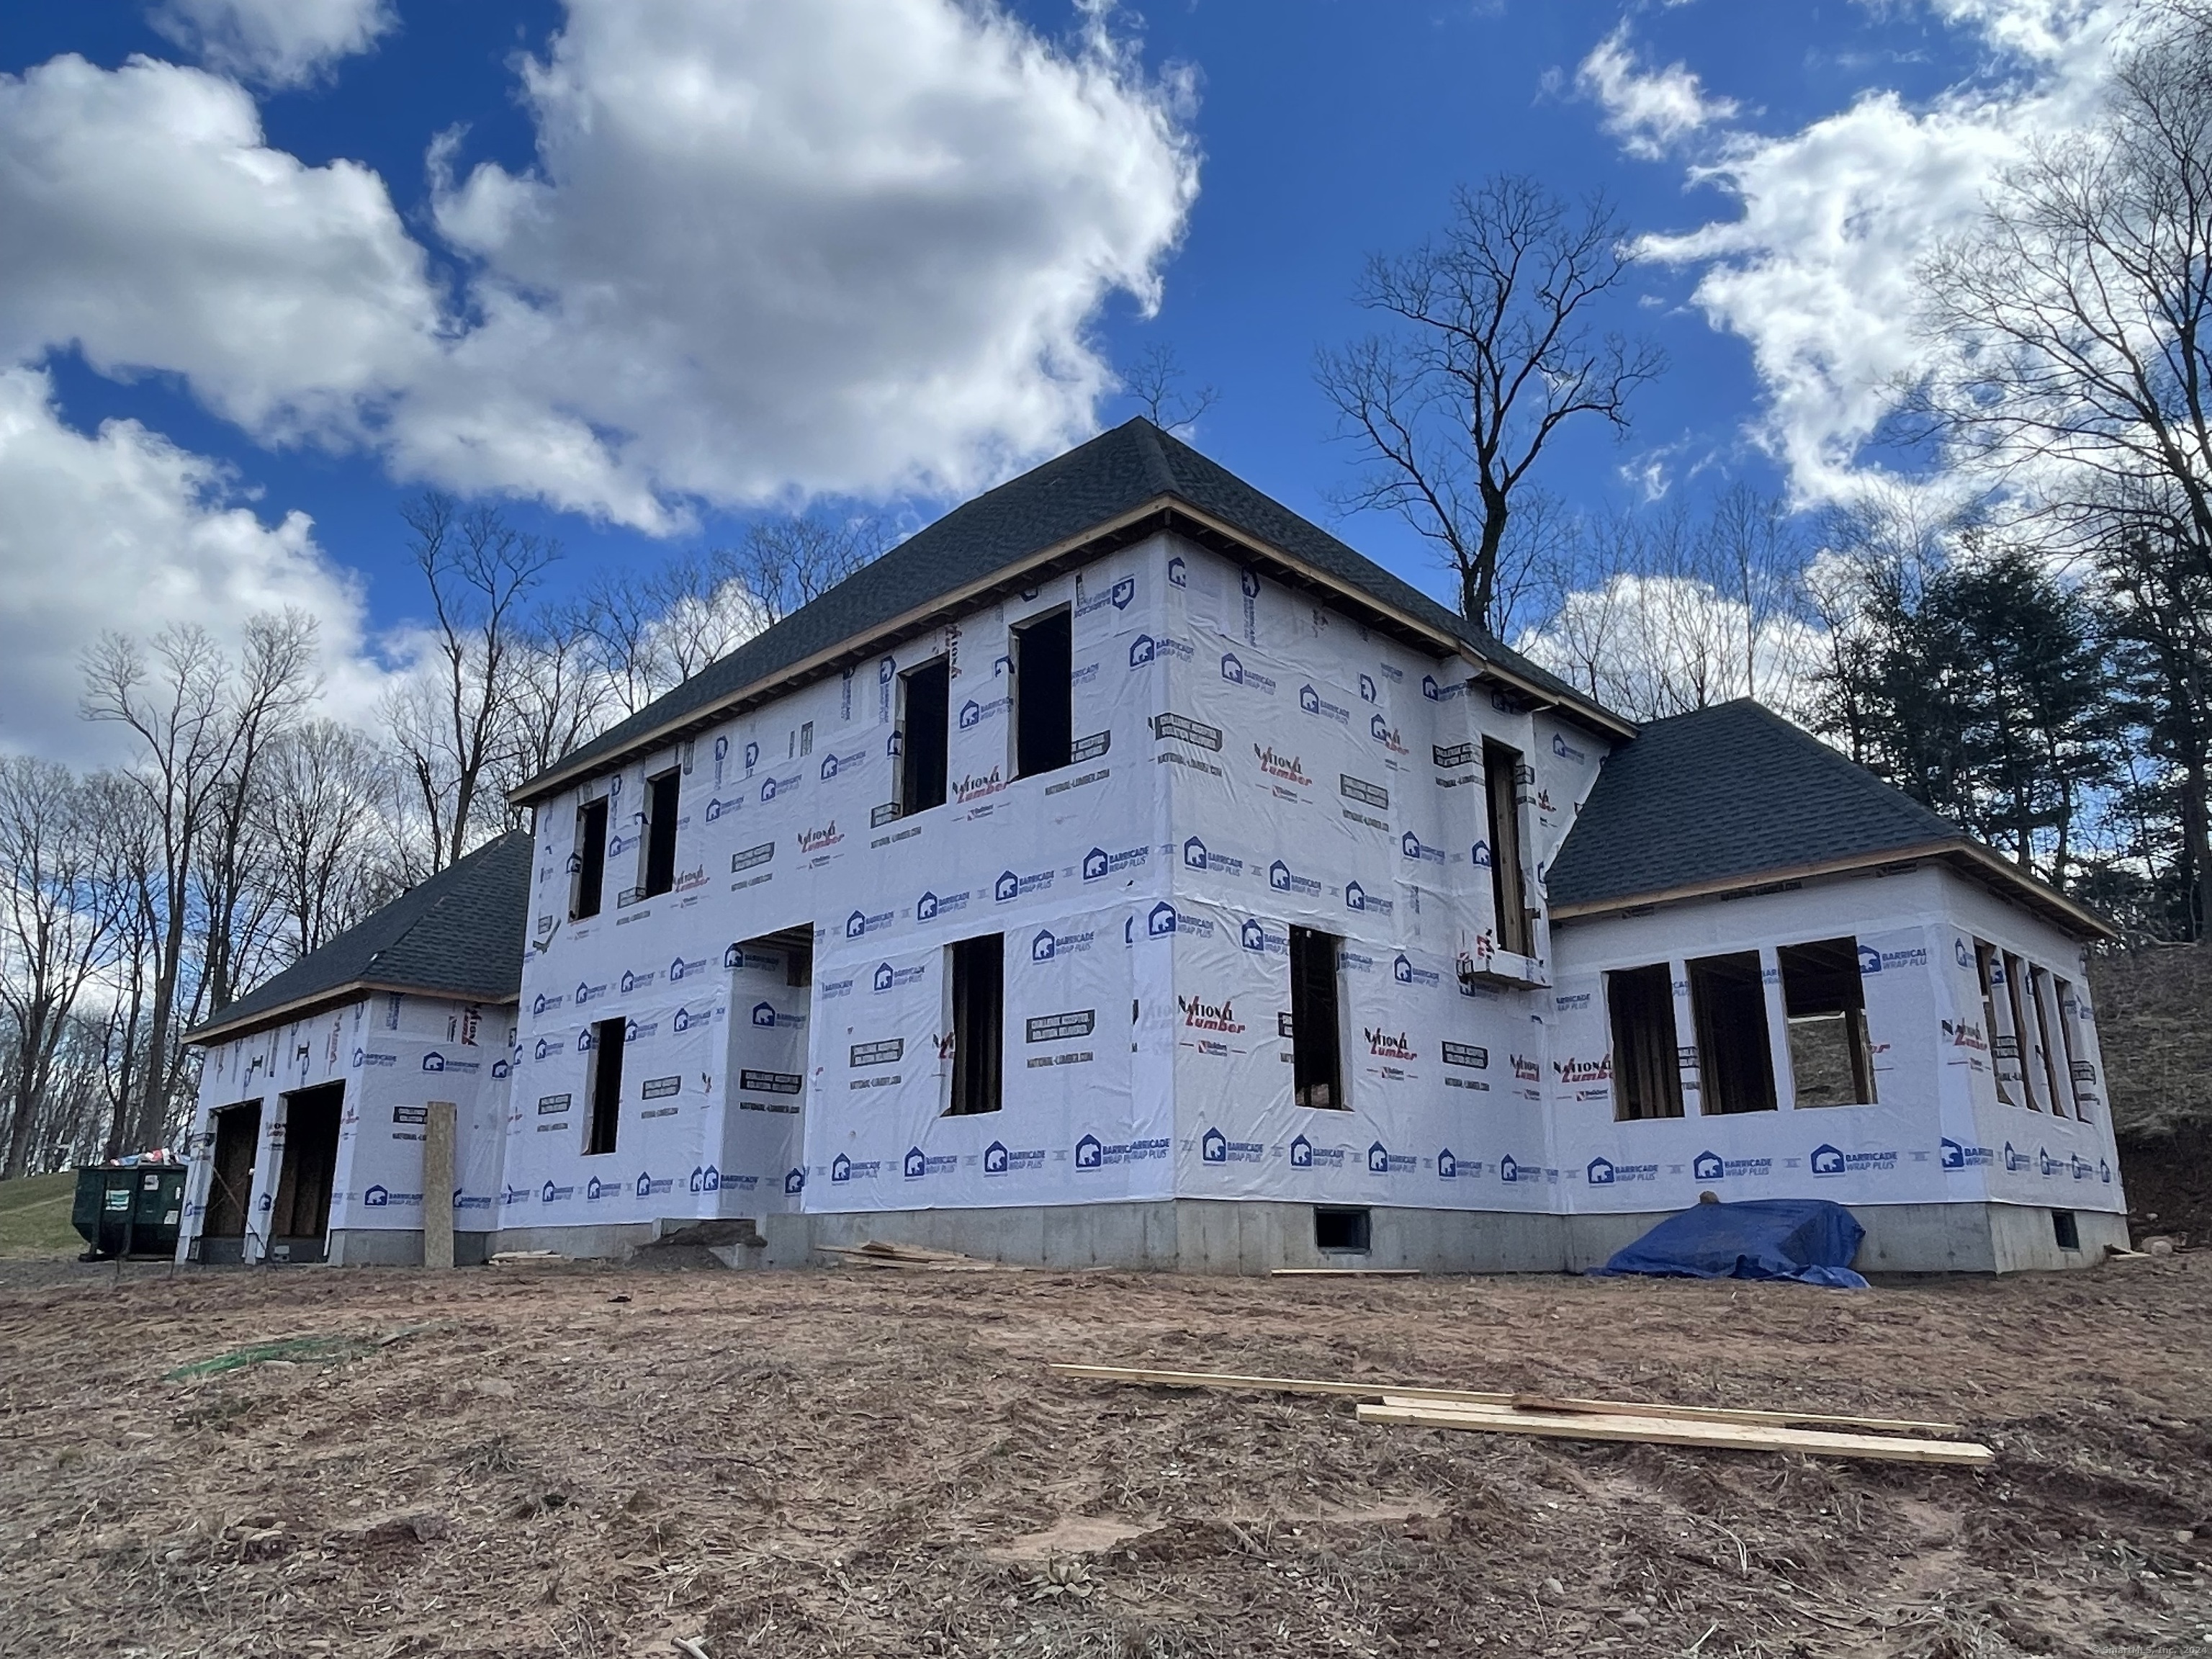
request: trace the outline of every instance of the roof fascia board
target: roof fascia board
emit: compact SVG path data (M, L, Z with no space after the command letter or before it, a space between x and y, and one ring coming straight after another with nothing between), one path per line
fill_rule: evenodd
M1960 858L1974 867L1974 872L2034 907L2044 908L2075 931L2110 940L2119 936L2109 923L2063 895L2027 877L1984 847L1962 837L1793 866L1785 866L1588 903L1553 907L1550 920L1563 922L1701 898L1723 896L1780 883L1855 873L1923 859Z
M269 1009L228 1020L219 1015L186 1034L183 1040L188 1046L205 1047L248 1036L335 1008L342 1008L372 994L394 994L474 1001L495 1006L519 1001L519 994L488 993L363 979L350 981L299 997Z
M509 793L508 800L517 806L535 805L582 779L616 769L635 754L664 745L765 698L781 689L799 684L832 668L847 657L871 654L878 644L917 630L934 617L971 603L994 590L1016 584L1097 542L1138 526L1177 500L1163 494L1023 560L937 596L864 633L853 635L787 667L780 669L707 704L669 720L635 738L618 750L579 765L559 764Z

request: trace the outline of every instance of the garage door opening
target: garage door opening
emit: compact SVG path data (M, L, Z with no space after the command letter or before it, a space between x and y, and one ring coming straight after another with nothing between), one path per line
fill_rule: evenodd
M261 1120L261 1101L254 1100L220 1109L215 1112L210 1188L195 1259L211 1264L234 1264L241 1261Z
M266 1259L275 1263L321 1261L326 1256L328 1225L343 1105L343 1084L335 1083L286 1096L280 1169L270 1222Z

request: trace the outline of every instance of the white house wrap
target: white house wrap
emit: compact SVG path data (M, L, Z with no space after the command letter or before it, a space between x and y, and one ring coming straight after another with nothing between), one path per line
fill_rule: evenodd
M1746 702L1635 729L1142 421L969 503L526 787L537 825L434 881L319 953L211 1024L185 1253L258 1256L274 1245L211 1197L243 1168L295 1225L293 1255L321 1254L276 1139L290 1103L332 1082L346 1092L324 1229L333 1259L404 1256L370 1237L420 1230L422 1103L456 1104L456 1228L476 1243L606 1255L697 1221L755 1226L738 1260L801 1262L817 1243L885 1236L1030 1261L1238 1269L1350 1260L1446 1268L1581 1266L1698 1195L1835 1197L1868 1226L1862 1267L1996 1268L2087 1261L2125 1229L2081 954L2102 924L1803 733Z

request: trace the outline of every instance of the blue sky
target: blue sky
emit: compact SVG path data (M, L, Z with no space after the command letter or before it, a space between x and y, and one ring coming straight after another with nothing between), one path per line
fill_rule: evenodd
M911 528L974 488L1130 411L1104 378L1158 341L1220 396L1194 438L1222 462L1441 596L1443 574L1401 526L1329 510L1353 462L1312 379L1313 354L1365 328L1348 295L1368 252L1405 249L1443 222L1454 184L1522 170L1569 195L1605 191L1632 232L1661 239L1607 320L1662 343L1672 368L1638 398L1628 440L1589 427L1549 455L1542 481L1571 502L1602 509L1747 479L1814 507L1895 459L1859 449L1913 347L1898 300L1915 253L1960 216L2023 133L2063 125L2093 75L2109 9L2091 0L1497 1L1473 5L1176 0L1096 20L1059 0L1028 0L981 34L944 0L738 7L724 0L654 0L620 23L582 0L181 0L15 3L0 15L0 216L23 240L0 260L0 367L17 375L0 416L0 495L12 459L43 493L0 519L0 570L38 573L0 688L0 746L70 749L68 665L98 627L225 621L277 599L324 607L334 685L362 695L401 660L419 594L402 555L398 504L428 482L497 500L565 544L564 582L735 538L749 512L823 495L875 504ZM730 168L746 145L777 160ZM611 109L644 137L617 142Z

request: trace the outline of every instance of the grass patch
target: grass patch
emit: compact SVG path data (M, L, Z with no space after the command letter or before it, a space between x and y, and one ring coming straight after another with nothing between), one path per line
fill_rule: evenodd
M0 1259L76 1255L88 1247L71 1224L70 1217L76 1178L74 1170L48 1175L0 1182Z
M247 1345L212 1358L181 1365L165 1374L165 1381L198 1380L273 1362L325 1364L341 1364L379 1345L374 1339L333 1335L294 1337Z

